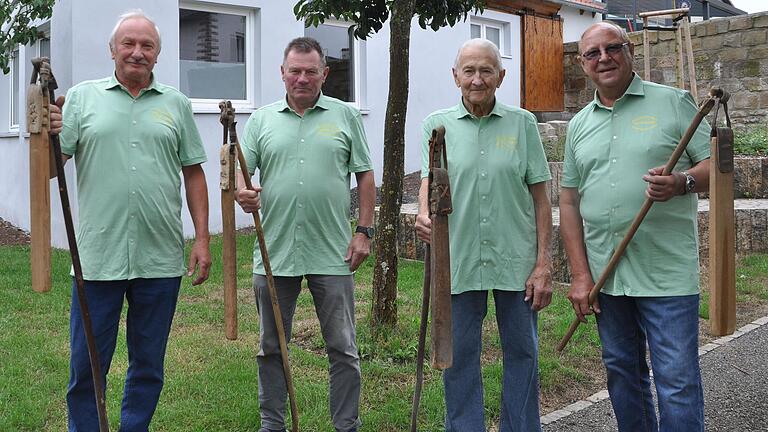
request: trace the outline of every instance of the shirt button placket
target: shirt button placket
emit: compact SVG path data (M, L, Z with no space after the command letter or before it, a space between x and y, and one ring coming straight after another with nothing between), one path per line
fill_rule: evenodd
M295 243L295 260L296 270L305 271L306 267L306 261L303 251L305 250L306 226L305 204L307 193L306 195L304 176L304 167L306 156L306 141L304 124L306 115L309 113L305 112L304 117L301 118L299 126L299 139L297 155L297 167L296 165L298 188L297 199L295 212L296 216Z
M490 181L488 168L489 140L485 133L486 128L484 124L488 119L482 118L479 122L477 143L479 148L478 163L478 190L480 194L479 206L480 224L480 249L481 281L492 280L486 272L492 267L487 258L492 256L488 249L489 247L491 231L489 224L491 219L490 210Z
M140 171L137 166L138 155L128 151L128 162L130 165L130 174L128 180L131 193L129 199L129 215L127 223L128 249L128 270L129 276L133 275L133 270L134 259L137 255L137 220L136 215L139 210L139 205L136 192L138 188ZM136 99L133 99L130 109L130 113L131 125L128 130L128 140L132 148L136 148L138 124L136 116L137 106Z

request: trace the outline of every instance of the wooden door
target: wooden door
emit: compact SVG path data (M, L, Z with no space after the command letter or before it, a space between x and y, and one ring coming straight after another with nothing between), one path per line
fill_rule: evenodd
M531 14L523 14L521 22L522 43L521 100L522 107L530 111L550 111L559 112L564 110L564 78L562 20L558 17L544 17Z

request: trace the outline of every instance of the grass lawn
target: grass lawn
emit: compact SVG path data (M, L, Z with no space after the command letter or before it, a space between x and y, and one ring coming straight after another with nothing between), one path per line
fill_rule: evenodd
M259 424L255 354L258 346L258 319L251 289L251 252L254 236L238 236L239 340L229 341L224 338L221 266L221 237L213 237L212 246L214 265L210 280L200 287L191 287L188 280L184 281L166 358L166 384L153 423L153 431L256 431ZM53 291L45 294L34 293L30 286L28 246L0 246L0 303L3 307L0 323L0 431L60 431L66 429L65 393L68 376L68 323L70 298L69 253L56 250L53 254ZM402 262L399 272L399 324L396 330L374 337L369 327L372 270L370 258L357 275L357 310L358 338L362 359L363 382L361 415L364 431L402 431L408 428L413 387L421 289L422 263ZM560 286L552 305L539 315L543 412L572 397L582 397L596 390L594 377L602 375L599 359L599 348L594 325L582 326L563 356L556 355L553 348L572 318L572 312ZM328 412L327 363L310 296L305 290L299 298L290 353L302 431L333 431ZM499 340L491 306L484 336L483 373L486 385L486 415L490 423L499 417L501 363ZM440 372L426 368L419 431L442 431L443 399ZM107 403L111 428L117 430L124 375L127 365L123 322L107 385ZM748 287L748 299L766 299L765 278L768 256L761 256L739 269L740 280L759 281Z

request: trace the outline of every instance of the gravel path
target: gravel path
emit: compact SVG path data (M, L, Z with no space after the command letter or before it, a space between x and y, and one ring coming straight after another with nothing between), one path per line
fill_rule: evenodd
M756 325L748 325L739 330L747 332L734 338L730 337L721 338L703 347L700 351L708 351L701 356L700 361L704 383L705 403L705 425L707 432L741 432L768 431L768 324L768 317L755 321ZM566 431L571 432L610 432L618 430L609 399L604 399L574 413L548 424L543 427L544 432Z

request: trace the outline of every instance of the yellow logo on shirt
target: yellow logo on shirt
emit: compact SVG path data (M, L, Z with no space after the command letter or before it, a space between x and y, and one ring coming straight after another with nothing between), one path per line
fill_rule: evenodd
M499 149L508 151L512 152L517 148L518 141L516 136L508 135L498 135L496 139L496 147Z
M339 127L333 123L320 123L318 126L316 131L317 135L327 137L334 137L338 135L340 131Z
M632 119L632 128L637 131L641 132L651 130L657 127L657 118L654 116L640 116Z
M160 108L156 108L151 110L151 115L154 120L167 126L172 126L174 122L173 115L168 111Z

